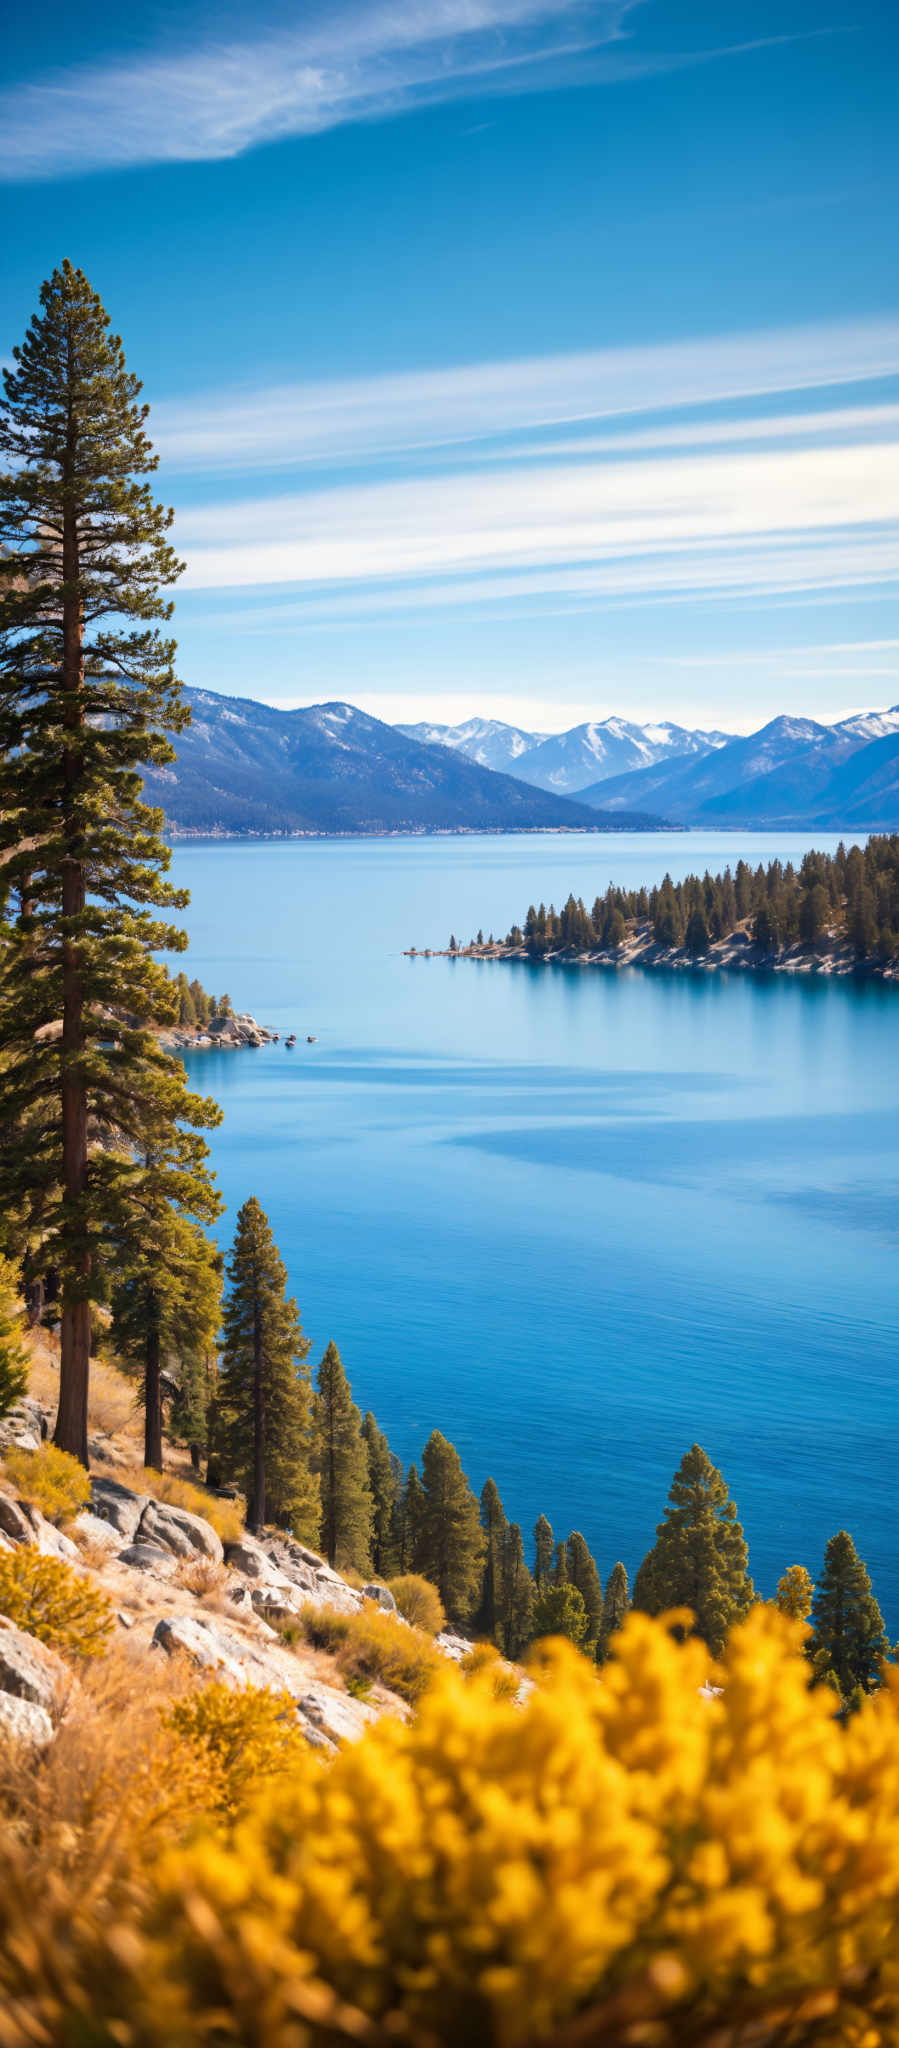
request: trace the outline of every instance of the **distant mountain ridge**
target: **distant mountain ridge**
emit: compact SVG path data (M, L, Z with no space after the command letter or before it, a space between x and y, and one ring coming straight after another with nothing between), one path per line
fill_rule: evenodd
M557 735L529 731L497 721L475 718L455 727L424 722L397 726L397 730L426 744L438 744L465 754L482 764L557 794L574 795L603 778L641 769L660 761L704 754L726 744L734 736L718 731L693 731L664 720L641 725L614 715L602 721L587 721Z
M697 759L678 759L597 781L580 792L582 800L614 814L620 809L652 808L675 824L791 828L895 830L899 822L899 704L886 711L859 714L829 727L810 719L778 717L752 735L740 737Z
M177 739L177 760L167 768L143 770L147 798L162 808L171 832L232 836L425 831L603 830L606 823L597 809L500 774L442 746L425 745L346 703L327 703L290 711L201 689L186 690L193 721ZM617 811L611 829L651 828L661 821L650 814L629 815L626 808Z

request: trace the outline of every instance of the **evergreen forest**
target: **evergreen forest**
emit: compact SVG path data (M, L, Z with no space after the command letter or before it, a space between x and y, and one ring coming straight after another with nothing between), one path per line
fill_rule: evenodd
M702 959L717 944L739 934L756 950L761 964L795 946L824 957L846 946L860 967L887 968L899 952L899 834L872 836L864 847L840 845L833 855L809 849L798 866L776 860L752 869L742 858L719 874L690 875L675 883L668 874L659 885L634 891L612 886L589 907L571 894L558 913L553 905L530 906L522 926L514 925L502 943L507 949L524 950L533 958L601 949L614 954L634 939ZM470 943L476 951L485 944L483 931ZM449 952L460 951L453 935Z

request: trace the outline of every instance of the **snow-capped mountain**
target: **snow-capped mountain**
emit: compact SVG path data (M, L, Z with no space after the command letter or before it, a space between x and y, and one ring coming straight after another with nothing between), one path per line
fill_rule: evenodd
M642 725L614 716L601 721L589 721L557 735L529 732L498 721L474 718L456 727L424 723L399 727L398 731L427 744L439 744L464 753L482 765L492 767L548 791L570 795L608 776L642 769L664 760L702 755L725 744L730 736L718 731L691 731L666 721Z
M762 826L892 830L899 826L899 705L890 710L858 715L830 727L806 718L779 716L754 734L737 738L697 759L677 759L595 782L580 798L614 814L619 805L653 811L677 823L689 825Z
M516 774L516 763L546 738L545 734L528 732L496 720L473 718L457 726L427 723L399 725L396 729L405 736L425 744L440 745L465 754L482 766L501 772Z
M548 790L570 795L607 777L648 767L662 760L702 756L725 744L730 736L722 732L691 731L668 722L640 725L615 716L602 721L583 723L562 734L549 736L537 744L508 771Z

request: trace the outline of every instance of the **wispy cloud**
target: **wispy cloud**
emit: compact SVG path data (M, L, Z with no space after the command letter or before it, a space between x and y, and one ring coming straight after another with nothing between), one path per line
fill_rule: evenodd
M41 77L0 97L0 176L44 179L68 171L154 162L229 158L265 141L317 133L342 123L397 114L417 105L525 83L531 88L558 78L558 66L615 43L638 0L354 0L303 12L299 21L287 32L257 15L255 33L224 41L220 34L172 50L95 64Z
M218 391L155 405L150 421L153 440L169 469L215 472L348 463L465 443L492 443L498 455L504 438L599 420L726 404L779 394L843 387L899 374L899 317L692 338L677 342L452 366L356 379L299 382L260 390ZM660 445L665 436L655 429L650 436Z
M537 570L591 576L593 589L734 586L763 576L768 588L797 587L797 581L869 580L896 571L896 532L899 521L899 445L884 443L714 454L630 462L564 464L347 486L195 509L178 520L177 540L188 561L186 586L193 589L272 584L361 586L403 580L468 579L488 573Z
M257 17L256 33L225 41L220 33L179 47L44 74L0 95L0 180L44 180L66 174L152 163L230 158L267 141L314 134L345 123L384 118L456 98L539 89L589 78L610 83L716 61L832 31L821 29L691 50L640 51L628 39L629 19L642 0L354 0L303 17L289 32Z

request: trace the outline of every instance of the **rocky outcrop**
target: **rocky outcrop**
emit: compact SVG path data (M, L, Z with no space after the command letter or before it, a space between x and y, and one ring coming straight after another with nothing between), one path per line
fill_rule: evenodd
M67 1678L66 1669L61 1659L33 1636L28 1634L4 1617L0 1617L0 1697L6 1695L31 1702L51 1715L55 1713Z
M54 1729L49 1715L44 1708L24 1699L0 1691L0 1734L15 1743L33 1749L41 1749L47 1747L53 1739Z
M48 1433L48 1426L41 1403L31 1396L23 1396L6 1413L0 1421L0 1454L14 1446L27 1449L38 1449Z
M138 1540L156 1542L185 1558L205 1557L215 1563L221 1563L223 1559L223 1546L216 1532L205 1519L177 1506L151 1499L144 1511L138 1529Z

